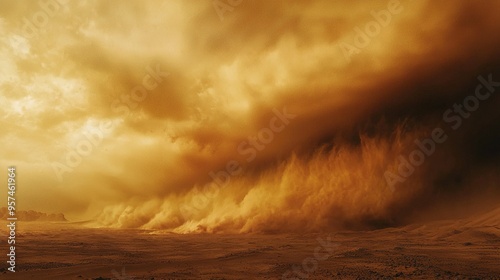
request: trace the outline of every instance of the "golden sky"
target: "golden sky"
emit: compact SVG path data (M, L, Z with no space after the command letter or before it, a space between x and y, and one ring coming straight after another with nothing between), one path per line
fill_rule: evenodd
M437 125L447 107L475 90L478 75L486 76L498 70L500 38L498 34L500 2L454 1L248 1L177 0L167 1L46 1L1 1L0 6L0 128L0 167L16 166L18 170L18 204L20 208L64 213L72 220L93 219L106 226L158 228L182 232L227 230L238 231L293 229L320 229L367 220L374 223L396 220L393 208L406 209L412 202L422 200L422 190L436 172L429 160L403 191L393 192L387 187L383 173L401 153L413 149L413 140ZM472 149L465 135L485 135L482 148L499 139L495 111L499 99L493 99L477 115L476 121L489 129L464 129L432 159L448 158L440 162L483 162L482 150ZM210 175L230 168L235 173L223 188L215 187L216 195L206 195L214 181ZM404 121L416 122L408 134L387 136ZM454 174L461 168L445 167L440 174ZM461 152L457 160L450 160L446 153L455 154ZM367 127L366 135L361 137L355 131ZM369 129L379 122L376 126L376 137Z

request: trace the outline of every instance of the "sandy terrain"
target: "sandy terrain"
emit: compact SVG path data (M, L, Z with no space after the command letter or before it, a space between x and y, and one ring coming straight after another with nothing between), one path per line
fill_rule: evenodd
M211 234L180 235L150 231L130 230L92 229L69 223L53 223L47 226L38 222L21 223L18 232L17 273L6 272L6 264L2 265L0 279L307 279L369 279L500 279L500 209L471 219L445 221L365 232L341 232L329 234L283 235L261 235L251 234L241 235ZM2 239L2 251L6 250L5 235Z

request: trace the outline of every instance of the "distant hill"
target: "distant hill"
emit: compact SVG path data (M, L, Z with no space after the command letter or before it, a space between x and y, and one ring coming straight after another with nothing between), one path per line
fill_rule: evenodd
M16 216L19 221L67 221L64 215L65 214L60 213L54 214L49 214L35 211L31 210L25 211L18 211L20 210L16 211ZM6 207L2 207L1 209L0 207L0 216L2 220L6 220L6 219L11 216L8 216L8 211Z

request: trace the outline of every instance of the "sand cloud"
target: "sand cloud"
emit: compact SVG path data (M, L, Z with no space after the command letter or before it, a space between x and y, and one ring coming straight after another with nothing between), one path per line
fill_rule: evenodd
M0 78L2 166L16 165L25 191L19 193L20 207L42 211L64 212L69 219L94 219L99 225L154 228L180 232L199 231L258 231L323 230L340 227L369 227L403 223L434 202L450 200L464 194L470 186L479 186L478 194L495 191L499 154L498 99L495 92L457 131L448 130L449 138L410 178L393 192L386 182L383 173L397 162L397 157L415 149L414 140L427 138L442 119L445 111L475 91L479 74L499 82L500 39L497 34L499 4L467 1L460 3L424 1L373 1L369 3L319 1L243 1L221 19L211 1L78 2L47 0L35 5L27 1L0 3L1 57ZM284 108L295 117L265 145L253 145L251 139L270 126L270 120ZM215 183L212 174L226 169L229 161L236 161L242 170L213 195L203 193ZM355 42L369 23L381 25L362 48ZM392 11L389 24L376 20L384 11ZM357 51L346 59L345 44L356 47ZM183 205L198 209L192 215L183 214ZM241 142L257 152L242 152ZM71 152L81 160L67 162ZM92 144L84 148L82 140Z

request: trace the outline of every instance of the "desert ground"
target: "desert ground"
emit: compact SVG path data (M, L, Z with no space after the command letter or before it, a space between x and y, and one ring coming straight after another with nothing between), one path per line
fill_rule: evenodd
M76 223L22 222L18 223L16 273L8 272L4 263L0 273L2 279L195 279L500 279L500 208L471 218L442 221L369 231L342 231L329 233L303 234L175 234L158 231L89 228ZM6 248L5 231L2 231L2 248Z

